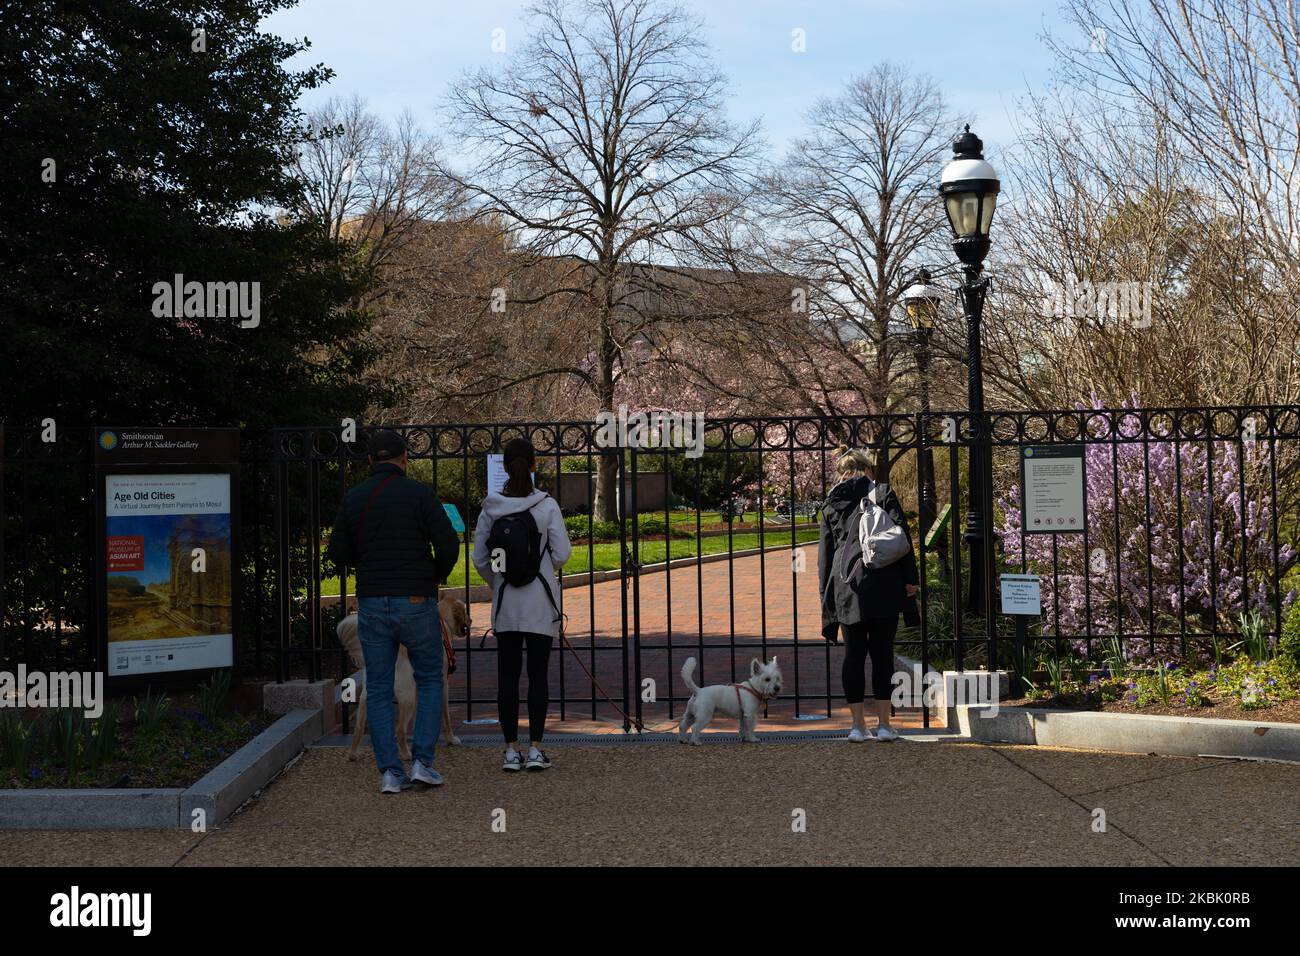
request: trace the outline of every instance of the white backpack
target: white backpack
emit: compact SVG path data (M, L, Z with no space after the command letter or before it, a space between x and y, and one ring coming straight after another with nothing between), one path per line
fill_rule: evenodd
M879 569L892 565L910 552L911 545L904 529L895 523L881 502L888 490L887 485L882 493L880 485L873 485L869 494L860 500L859 540L864 568Z

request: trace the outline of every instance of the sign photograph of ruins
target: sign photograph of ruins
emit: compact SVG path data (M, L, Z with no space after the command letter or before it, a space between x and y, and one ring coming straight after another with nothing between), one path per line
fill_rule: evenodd
M105 485L108 666L112 675L228 666L232 663L231 482L229 474L107 475Z

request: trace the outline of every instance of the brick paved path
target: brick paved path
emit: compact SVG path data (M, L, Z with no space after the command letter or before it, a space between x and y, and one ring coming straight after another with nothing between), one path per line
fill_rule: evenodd
M678 673L687 657L697 657L696 683L728 682L747 678L750 659L763 653L778 657L787 689L769 707L768 716L781 724L794 725L796 714L826 716L828 686L833 707L844 710L840 676L843 646L830 646L821 638L816 545L802 546L803 570L794 573L789 549L641 576L640 583L641 677L654 680L657 703L643 703L643 720L658 728L679 717L687 692ZM622 704L623 692L622 582L614 580L564 590L569 638L605 690ZM491 617L488 603L474 603L471 608L474 636L467 651L458 644L459 668L450 681L455 721L463 720L467 675L473 682L472 719L495 718L496 683L494 642L490 637L481 651L478 642ZM567 721L595 719L622 723L622 717L598 695L593 711L591 683L577 661L557 644L551 659L551 721L561 717L560 696L568 699L562 710ZM632 585L629 580L628 680L633 698L637 687L632 628ZM796 726L819 730L827 724L800 720Z

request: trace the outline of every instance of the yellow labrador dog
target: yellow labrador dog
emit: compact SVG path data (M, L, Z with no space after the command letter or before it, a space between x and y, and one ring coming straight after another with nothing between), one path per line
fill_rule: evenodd
M410 760L409 740L415 717L417 693L413 672L405 646L399 646L394 679L394 690L397 702L396 734L400 757L405 760ZM467 634L471 623L468 610L464 602L452 595L441 597L439 604L439 614L444 632L452 639ZM357 631L357 613L353 612L341 620L336 630L339 639L356 667L364 668L364 659ZM348 760L356 760L360 740L366 729L367 693L364 685L360 696ZM460 744L460 740L454 733L449 714L448 695L444 693L441 738L450 745ZM444 678L447 674L449 664L444 643Z

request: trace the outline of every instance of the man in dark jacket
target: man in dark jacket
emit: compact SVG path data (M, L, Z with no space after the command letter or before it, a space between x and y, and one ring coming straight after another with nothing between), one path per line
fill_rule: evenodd
M860 502L876 487L872 477L874 459L868 451L844 449L836 455L836 472L841 480L831 488L822 507L819 546L819 582L822 604L822 635L828 641L837 642L842 628L847 646L841 677L854 724L849 740L896 740L897 734L890 728L890 701L894 668L893 647L900 612L908 625L920 621L914 597L918 590L918 571L913 551L884 568L864 568L858 536ZM872 682L879 727L874 737L864 727L865 663L869 654L872 662ZM881 485L875 498L908 537L906 517L894 491Z
M367 710L374 755L381 774L381 793L396 793L409 788L413 780L431 787L443 782L433 763L444 692L442 652L437 588L457 562L460 541L433 489L406 476L407 451L404 439L396 432L381 429L371 436L367 447L371 469L367 478L345 494L333 526L328 553L338 567L355 569L358 606L358 634L366 666ZM418 693L412 747L413 766L408 776L397 750L393 701L395 669L400 645L406 646Z

